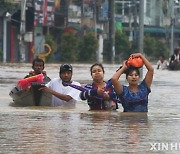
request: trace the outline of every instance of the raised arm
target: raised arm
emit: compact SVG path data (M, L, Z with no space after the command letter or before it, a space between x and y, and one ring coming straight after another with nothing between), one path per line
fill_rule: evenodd
M148 87L149 88L150 88L152 83L154 71L154 69L149 61L140 53L136 53L131 55L133 57L141 57L144 63L144 64L146 67L148 71L147 72L144 79Z
M126 64L124 63L126 62L124 62L122 67L119 69L117 71L112 77L112 79L111 77L112 83L114 87L114 89L117 94L121 94L122 92L122 86L120 82L119 81L120 76L122 75L127 68Z

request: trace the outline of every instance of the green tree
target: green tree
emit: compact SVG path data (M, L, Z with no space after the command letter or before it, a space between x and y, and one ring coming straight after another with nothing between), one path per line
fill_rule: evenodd
M121 61L128 58L131 52L130 47L131 45L128 39L127 35L119 30L117 30L115 34L115 62L119 63ZM103 53L104 61L109 62L110 62L111 59L110 44L109 40L104 40L104 51Z
M124 33L118 30L117 32L116 30L115 37L115 53L117 58L118 56L117 60L127 59L131 53L132 51L130 50L131 46L131 45L128 39L128 36Z
M55 52L57 49L57 44L54 38L51 34L46 34L45 37L45 43L51 46L52 50L52 52Z
M78 60L82 62L91 62L95 60L96 60L96 52L98 48L98 41L94 34L95 33L90 32L86 32L83 37L79 43L79 45L78 50L79 48Z
M14 0L0 0L0 6L2 10L8 9L12 9L11 10L16 8L19 7L20 7L20 3L18 4L19 3L14 3Z
M77 60L77 56L78 52L77 53L78 41L79 41L76 36L73 32L67 32L69 33L64 33L61 38L61 41L59 49L61 54L60 60L65 62L69 61L74 62Z
M145 35L144 38L144 53L148 56L153 56L156 51L156 41L158 40L156 40L152 37L149 35Z
M166 58L168 55L168 49L166 45L166 44L159 40L154 37L153 37L149 35L145 35L144 40L144 52L146 55L151 57L155 59L159 57L158 56L163 54Z
M48 61L51 57L54 52L56 52L57 48L57 44L54 38L51 34L46 34L45 37L45 43L49 45L50 45L51 49L52 50L50 55L48 56L46 60Z

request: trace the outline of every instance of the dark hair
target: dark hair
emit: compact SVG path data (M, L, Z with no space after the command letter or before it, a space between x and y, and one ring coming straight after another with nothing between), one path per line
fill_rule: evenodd
M60 67L60 73L59 71L60 74L67 71L71 71L72 73L72 69L73 70L71 65L69 64L62 64Z
M90 67L91 76L92 75L92 71L93 67L98 66L102 68L104 74L104 71L105 73L103 65L99 63L96 63L94 64Z
M180 47L176 47L174 50L174 54L178 54L179 50L180 52Z
M35 58L32 63L32 68L35 64L35 62L42 62L44 67L44 61L43 60L39 58Z
M159 57L165 58L164 54L160 54Z
M140 74L140 72L138 68L136 67L131 66L127 68L124 72L126 75L126 79L128 75L134 71L136 71L139 76Z

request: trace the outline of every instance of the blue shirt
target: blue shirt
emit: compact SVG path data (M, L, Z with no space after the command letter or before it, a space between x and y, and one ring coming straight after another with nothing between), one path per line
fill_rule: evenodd
M121 94L119 96L121 100L122 105L124 109L124 112L148 112L148 96L151 91L147 86L146 82L145 81L144 79L138 86L138 91L135 93L131 91L130 91L128 87L123 85L123 90Z

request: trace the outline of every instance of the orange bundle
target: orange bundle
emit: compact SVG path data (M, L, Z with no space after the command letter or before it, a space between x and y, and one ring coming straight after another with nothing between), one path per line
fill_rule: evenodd
M43 81L43 76L44 78L43 74L39 74L39 75L32 76L28 78L22 79L17 82L17 85L22 89L20 90L24 90L28 88L28 86L29 88L32 82L37 82L42 83Z
M143 61L141 57L137 57L135 58L131 57L127 60L126 64L128 67L131 66L139 68L143 66L144 62L143 64Z

